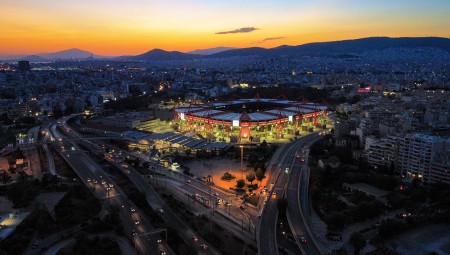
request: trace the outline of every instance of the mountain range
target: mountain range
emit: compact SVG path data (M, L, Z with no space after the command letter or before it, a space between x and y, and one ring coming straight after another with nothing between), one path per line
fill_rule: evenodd
M91 58L99 59L108 58L108 57L96 55L91 54L91 52L85 51L77 48L69 49L51 53L44 53L32 55L24 55L6 56L0 57L0 59L5 60L27 60L31 62L45 62L57 60L83 60L93 57Z
M434 48L438 48L450 52L450 39L439 37L404 37L400 38L378 37L364 38L338 41L309 43L295 46L289 46L285 45L269 49L257 47L243 48L218 47L216 48L195 50L187 53L176 51L165 51L161 49L154 49L145 53L134 56L109 57L93 55L89 52L78 49L70 49L52 53L48 53L26 56L14 56L13 60L19 60L23 59L35 62L40 62L58 60L83 60L90 59L91 55L96 60L106 59L118 61L161 61L184 60L234 57L253 56L281 56L285 55L292 56L313 56L328 55L351 54L358 54L365 51L382 50L390 48L421 48L425 47Z
M188 54L203 55L210 55L225 51L237 49L238 48L230 47L225 47L222 46L213 48L205 49L197 49L193 51L187 52Z

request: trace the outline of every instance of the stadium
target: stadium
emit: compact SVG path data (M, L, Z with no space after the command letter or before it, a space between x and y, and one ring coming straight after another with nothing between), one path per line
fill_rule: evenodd
M174 108L174 119L176 122L176 129L181 132L193 132L204 137L208 140L215 141L244 142L246 141L255 142L268 138L275 139L282 139L288 136L292 137L301 135L301 132L309 132L316 128L325 128L328 122L326 106L314 103L296 101L272 99L242 99L224 102L219 102L200 104L192 104L187 107Z

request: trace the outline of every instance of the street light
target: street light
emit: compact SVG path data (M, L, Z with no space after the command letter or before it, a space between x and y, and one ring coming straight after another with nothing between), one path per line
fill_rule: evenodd
M241 179L243 179L243 150L244 146L242 145L238 146L241 148Z

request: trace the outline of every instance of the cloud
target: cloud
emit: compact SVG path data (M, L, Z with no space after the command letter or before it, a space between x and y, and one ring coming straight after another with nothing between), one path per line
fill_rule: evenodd
M245 27L241 28L229 31L216 32L215 34L225 34L242 33L248 33L256 30L260 30L258 28L252 27Z
M270 38L265 38L260 41L255 41L250 44L259 44L269 41L278 40L286 38L287 37L268 37Z
M269 38L266 38L261 41L262 42L270 41L275 40L283 39L286 37L273 37Z

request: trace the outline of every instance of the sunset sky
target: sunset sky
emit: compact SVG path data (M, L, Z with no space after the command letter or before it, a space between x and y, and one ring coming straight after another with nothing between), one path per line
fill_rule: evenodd
M0 55L31 54L57 51L72 48L79 48L100 55L129 55L143 53L154 48L183 51L221 46L236 47L272 47L285 44L296 45L310 42L340 40L373 36L389 36L393 37L412 36L431 36L450 37L450 0L272 0L121 0L0 0Z

